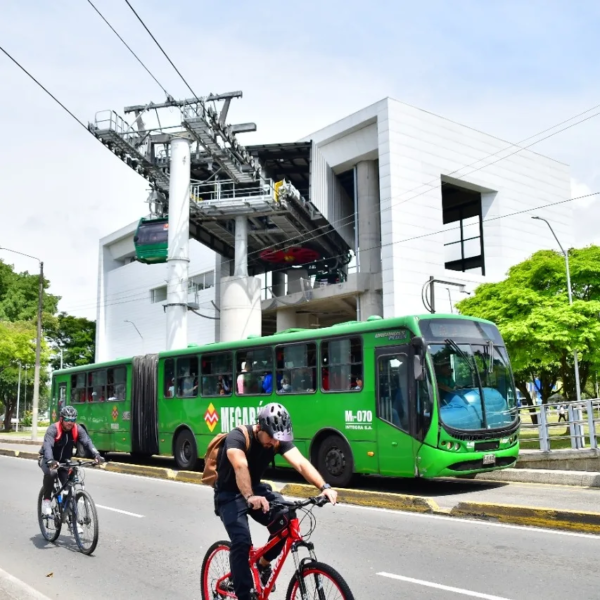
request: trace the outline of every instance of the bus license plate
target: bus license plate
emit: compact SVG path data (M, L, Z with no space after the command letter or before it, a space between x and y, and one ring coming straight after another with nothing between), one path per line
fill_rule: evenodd
M483 465L492 465L496 463L496 458L495 454L487 454L483 456Z

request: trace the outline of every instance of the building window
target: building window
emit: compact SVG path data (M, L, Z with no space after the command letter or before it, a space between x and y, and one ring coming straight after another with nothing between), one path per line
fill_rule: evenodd
M215 283L215 275L214 271L211 271L199 274L190 278L188 282L188 293L194 293L214 287Z
M316 390L317 372L317 352L315 343L304 343L276 347L276 357L277 365L276 385L277 393L281 394L290 393L298 394L307 393L312 393Z
M321 342L322 376L322 391L359 391L363 390L362 340L358 337L352 337Z
M204 355L201 358L201 364L202 396L230 396L232 393L232 383L233 363L231 353L218 353L214 354Z
M273 356L271 347L239 351L236 354L236 366L237 370L236 391L238 395L252 395L271 394L273 387Z
M151 303L157 303L166 301L167 297L167 286L160 286L162 287L155 288L150 291L151 295Z
M442 201L443 211L445 268L449 270L474 273L485 275L484 249L483 238L481 193L463 188L449 183L442 182Z

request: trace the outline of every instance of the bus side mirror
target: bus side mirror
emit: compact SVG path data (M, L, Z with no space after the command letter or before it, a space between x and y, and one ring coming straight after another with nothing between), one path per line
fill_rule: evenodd
M414 355L413 359L414 363L414 376L415 380L420 381L425 380L425 345L424 341L422 337L416 337L411 340L411 343L414 349Z

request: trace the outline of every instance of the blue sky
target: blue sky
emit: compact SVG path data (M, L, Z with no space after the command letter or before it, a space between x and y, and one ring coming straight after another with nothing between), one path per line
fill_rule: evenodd
M600 2L580 0L576 3L546 0L467 0L381 1L229 2L130 0L198 94L242 89L245 97L233 105L230 114L234 122L256 121L259 132L242 137L248 143L295 140L388 95L502 138L516 142L600 103L599 42ZM0 151L0 200L4 213L12 216L0 222L0 244L44 257L54 293L64 296L61 308L94 317L98 239L145 213L146 184L97 143L8 61L0 55L0 125L5 139ZM27 1L5 0L0 28L0 42L86 123L99 110L163 99L164 94L84 0ZM576 194L600 190L600 116L537 145L533 149L570 164ZM122 0L94 0L98 7L175 97L191 95ZM578 202L576 232L581 243L600 242L600 200ZM26 261L10 257L20 269L35 267Z

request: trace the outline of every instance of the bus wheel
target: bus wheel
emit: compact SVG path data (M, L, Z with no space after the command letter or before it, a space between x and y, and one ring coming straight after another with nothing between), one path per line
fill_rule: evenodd
M353 474L353 459L351 450L348 444L344 439L337 435L329 435L319 446L317 458L317 467L322 476L325 478L326 482L335 487L345 487L350 484Z
M175 462L178 469L183 470L194 470L198 461L197 448L195 438L193 434L187 429L183 429L178 435L175 442L174 453Z

